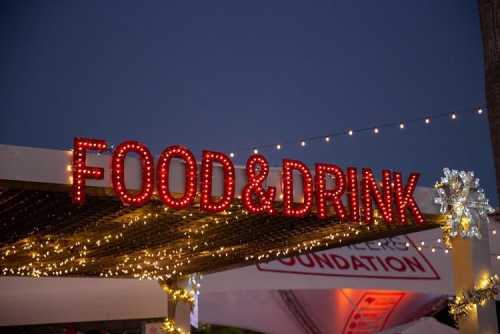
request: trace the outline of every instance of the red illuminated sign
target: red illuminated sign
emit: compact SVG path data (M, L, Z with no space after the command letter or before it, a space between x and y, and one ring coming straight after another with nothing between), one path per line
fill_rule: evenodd
M362 217L366 223L373 223L373 213L375 205L386 223L407 223L406 214L408 210L417 223L422 223L424 219L413 196L419 176L419 173L411 173L405 186L400 172L382 171L382 183L378 184L371 169L363 168L361 172L360 188L358 191L358 175L356 167L348 167L346 173L336 165L324 163L315 164L314 175L302 161L284 159L282 166L282 179L283 209L278 211L275 204L276 188L265 184L269 171L269 164L263 155L252 154L246 164L247 181L242 192L242 205L250 213L281 214L287 216L300 218L313 211L313 200L315 204L315 213L321 220L334 215L342 221L360 222ZM117 146L112 153L111 175L113 190L123 204L139 207L150 201L156 187L160 198L167 207L179 209L191 206L195 200L197 192L197 162L191 151L183 146L170 146L163 151L159 158L155 169L153 156L144 144L134 141L125 141ZM203 151L199 181L200 210L207 212L220 212L228 209L235 196L236 183L234 165L228 156L221 152ZM88 166L86 156L88 151L103 152L108 148L106 141L86 138L75 138L74 142L72 199L76 204L85 203L85 185L87 179L104 179L104 168ZM125 159L130 152L139 156L142 177L141 188L138 192L129 192L125 184ZM180 159L185 163L184 192L179 198L169 191L170 162L174 159ZM213 171L215 165L222 166L222 194L215 199L212 193ZM294 175L301 175L303 201L298 203L294 199ZM327 177L333 180L333 187L328 187ZM345 204L341 199L346 196Z
M345 324L342 334L371 334L376 333L384 329L391 315L401 301L404 297L406 293L400 292L370 291L363 294L356 304L356 306L351 312L348 319Z

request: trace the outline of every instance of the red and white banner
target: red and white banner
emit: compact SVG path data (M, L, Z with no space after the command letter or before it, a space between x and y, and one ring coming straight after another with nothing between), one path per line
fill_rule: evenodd
M417 279L440 280L439 275L428 258L421 252L410 238L406 236L399 236L360 244L308 254L300 255L285 259L257 265L258 270L266 272L286 273L323 276L390 279Z
M442 236L439 228L417 233L372 241L344 247L295 256L270 262L205 276L202 287L202 293L215 291L275 289L333 289L338 288L398 290L451 295L455 294L454 287L451 252L446 253L442 245L437 240ZM500 261L496 260L500 252L500 246L496 235L490 234L490 256L493 272L500 273Z

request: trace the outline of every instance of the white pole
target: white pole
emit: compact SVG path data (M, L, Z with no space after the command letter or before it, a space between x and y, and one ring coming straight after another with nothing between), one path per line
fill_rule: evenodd
M472 290L478 285L480 281L494 275L491 270L488 226L485 224L481 224L480 229L483 239L472 238L466 239L458 237L452 239L452 248L455 286L457 294L462 291ZM497 334L498 332L496 309L495 300L491 300L482 306L478 305L472 309L466 318L459 321L459 334Z
M175 300L169 296L167 296L168 305L167 314L168 314L167 318L174 321L176 328L180 329L182 333L191 333L190 315L191 311L191 305L184 301L179 299ZM178 280L172 283L172 288L179 289L184 289L188 288L188 279L181 279L183 280Z

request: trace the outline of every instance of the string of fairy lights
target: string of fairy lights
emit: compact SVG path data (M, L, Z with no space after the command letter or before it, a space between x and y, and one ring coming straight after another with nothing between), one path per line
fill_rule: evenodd
M376 136L381 135L387 130L395 129L401 131L406 130L413 125L430 127L438 120L447 119L453 122L457 122L464 116L470 115L477 116L484 116L487 112L487 107L473 107L459 111L431 114L427 116L406 119L394 122L382 122L375 125L364 127L355 127L329 133L318 135L299 137L275 143L258 144L241 148L236 148L227 153L230 158L235 158L240 154L257 154L263 151L274 151L279 152L291 147L302 148L304 149L313 146L313 144L334 144L340 137L351 137L357 134L370 134ZM115 146L114 144L110 144L108 149L104 153L111 153ZM97 153L97 155L101 155L102 153Z
M20 257L24 255L27 263L15 267L3 266L2 275L13 275L39 277L72 275L80 272L96 261L94 254L111 243L119 243L124 239L129 238L128 234L132 233L135 226L146 226L163 218L163 213L151 213L140 214L129 217L129 221L121 225L121 231L115 231L102 236L85 236L66 241L49 236L40 238L31 237L1 249L1 260L4 261L13 256ZM207 242L204 236L220 224L234 224L250 214L243 209L241 204L234 203L232 208L219 215L209 217L203 224L193 227L188 224L182 228L184 237L183 246L176 249L146 249L137 253L124 255L116 259L116 263L111 267L104 268L97 276L108 278L128 276L140 279L163 281L182 276L185 268L192 260L192 252L208 251L206 258L231 257L240 251L236 245L227 245L213 249ZM342 245L343 241L359 234L368 232L371 228L381 224L381 217L376 216L373 225L367 224L354 224L347 226L347 231L326 235L322 237L265 250L260 253L246 255L243 259L250 264L258 261L269 260L279 257L286 256L290 253L297 254L302 254L313 251L318 248ZM439 245L431 246L429 242L420 241L416 242L418 250L429 249L434 253L443 248ZM188 222L194 218L192 212L179 214L181 220ZM165 207L163 210L166 215L169 210ZM378 241L379 247L385 241ZM496 230L492 230L492 234L496 235ZM410 243L406 243L406 247L411 247ZM448 249L443 249L444 253L448 253ZM440 238L435 243L441 244Z
M387 122L367 127L351 128L326 134L297 138L277 143L270 143L237 149L229 152L229 157L234 158L241 153L245 154L249 153L257 154L264 150L270 150L281 151L288 147L295 147L304 148L308 147L312 144L333 144L339 137L351 137L357 134L366 133L377 136L382 134L384 130L395 129L403 131L412 125L416 125L431 126L435 120L442 119L448 119L452 121L458 121L462 116L469 115L473 115L480 116L486 113L487 110L483 107L475 107L460 111L434 114L416 118L407 119L395 122Z
M31 238L2 249L1 259L5 260L11 256L19 256L23 253L28 254L32 261L16 268L3 267L2 271L3 275L13 275L39 277L44 276L62 276L76 273L95 261L92 257L92 252L113 241L118 241L124 238L124 233L136 224L146 225L159 218L159 214L148 214L143 216L138 215L130 219L129 223L122 225L123 232L117 232L98 238L89 237L66 244L49 236L43 239ZM211 217L210 221L196 228L186 228L184 234L186 241L184 251L160 250L145 250L139 254L123 256L120 262L113 268L108 268L98 276L107 278L129 276L140 279L159 280L165 280L183 275L183 266L190 263L188 256L190 251L206 248L201 236L207 233L211 225L235 223L248 213L235 205L234 210L226 212L223 217ZM313 251L319 247L327 247L331 244L342 243L342 239L355 235L370 229L368 224L351 225L346 232L342 233L331 234L324 237L299 243L285 247L264 251L260 254L245 255L245 261L254 262L287 255L290 252L301 254ZM433 240L421 240L415 241L415 246L419 251L442 252L447 255L451 247L444 244L441 238ZM225 257L232 256L236 249L233 245L214 249L208 256L212 257ZM497 235L496 229L492 228L490 232L493 238ZM385 241L377 241L378 246L382 247ZM54 255L58 261L49 261ZM188 219L190 215L184 215L181 219ZM413 246L406 241L407 249ZM500 255L492 254L499 261ZM375 226L380 223L376 219Z

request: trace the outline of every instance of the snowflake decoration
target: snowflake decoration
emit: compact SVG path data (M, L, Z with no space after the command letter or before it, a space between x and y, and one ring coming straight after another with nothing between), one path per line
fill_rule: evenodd
M437 190L437 197L434 199L435 203L440 205L440 213L447 215L448 219L446 224L443 228L443 232L449 237L453 238L459 235L464 238L481 238L479 224L483 222L489 223L488 214L493 213L494 209L490 205L486 197L483 189L479 187L479 179L475 177L473 172L458 171L445 168L443 169L444 177L434 186Z

